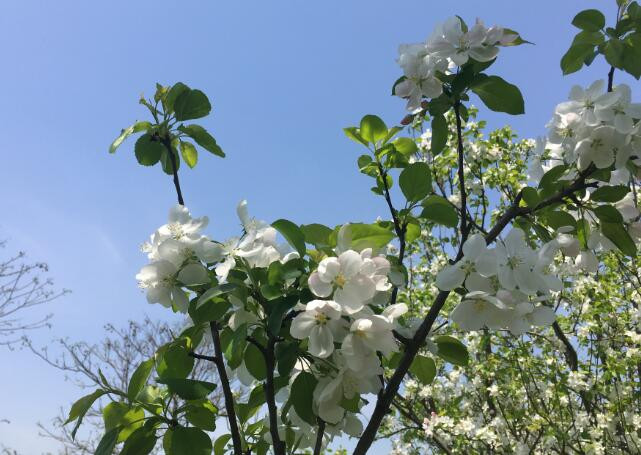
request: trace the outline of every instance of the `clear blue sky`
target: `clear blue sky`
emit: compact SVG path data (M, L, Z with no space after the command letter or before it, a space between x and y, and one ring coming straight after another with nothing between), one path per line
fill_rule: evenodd
M301 1L67 1L4 0L0 5L0 39L4 69L0 74L2 150L0 181L4 217L0 218L0 237L9 239L9 249L25 249L33 259L48 261L57 283L74 292L54 305L54 327L35 336L42 345L57 337L91 341L101 339L103 325L150 316L168 318L167 309L147 305L133 277L146 260L137 248L164 219L175 198L170 180L158 168L144 169L135 164L132 142L126 142L114 157L107 154L107 147L121 129L146 114L137 101L141 92L152 96L156 80L166 85L180 80L207 93L213 103L213 115L203 121L229 156L224 160L202 154L198 168L181 173L186 202L196 215L207 214L212 218L209 233L220 240L239 231L234 207L241 198L248 198L252 214L269 221L284 217L300 223L321 222L328 225L387 216L382 202L369 191L370 181L358 173L355 161L361 150L342 135L343 127L357 124L362 115L375 112L392 125L404 116L404 102L389 95L391 85L401 73L395 62L398 44L424 40L436 23L454 14L516 29L535 45L503 50L491 71L520 86L526 101L526 115L514 118L483 113L493 127L509 123L523 136L540 136L556 102L563 101L573 83L586 83L607 74L602 62L575 76L563 78L558 63L575 33L569 22L580 9L597 6L613 15L615 1L579 0L527 2L488 0L382 2L377 0L307 2ZM56 449L50 441L37 438L36 421L46 422L81 393L58 373L26 353L0 350L0 418L10 418L12 425L0 424L0 442L34 455Z

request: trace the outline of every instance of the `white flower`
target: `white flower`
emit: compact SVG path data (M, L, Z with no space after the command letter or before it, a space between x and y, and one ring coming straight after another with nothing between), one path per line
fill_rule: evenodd
M546 306L540 305L536 306L532 303L528 302L522 302L517 304L515 309L510 312L510 317L507 322L507 327L510 332L515 335L523 334L533 326L542 327L546 327L552 325L555 319L554 309Z
M561 114L566 114L572 112L578 114L586 125L591 126L595 126L599 124L599 120L596 115L595 111L607 109L615 103L620 95L614 92L604 92L604 88L605 84L603 80L597 80L586 89L579 86L572 87L569 97L570 101L564 102L557 106L557 112Z
M350 332L343 341L341 348L341 352L348 362L349 367L357 371L361 370L372 363L373 358L378 365L378 359L375 354L378 351L387 357L398 350L398 346L392 332L394 328L394 324L390 322L387 317L378 315L372 315L367 317L358 319L353 322L350 328Z
M498 27L493 28L491 36L488 36L488 29L479 21L467 32L463 31L461 20L456 17L452 17L436 28L427 45L429 52L439 57L451 59L455 65L460 66L464 65L470 57L479 62L487 62L492 60L497 56L499 51L495 44L501 40L503 33Z
M186 312L189 301L185 292L179 286L177 275L179 270L176 265L169 261L164 260L160 260L144 266L136 276L141 288L146 289L146 296L149 303L159 303L164 306L170 308L172 307L179 311Z
M319 264L317 270L310 275L308 282L311 291L318 297L328 297L334 292L333 300L340 304L345 314L353 314L361 310L367 301L373 298L377 289L377 284L372 278L361 273L363 265L363 260L360 254L352 250L348 250L335 257L329 257L322 260Z
M629 134L633 131L634 125L633 119L641 119L641 104L637 103L631 103L631 90L628 85L622 84L614 88L613 93L617 94L618 98L614 104L606 107L600 107L595 110L596 117L601 121L613 124L617 131L622 134Z
M440 272L436 278L436 286L442 290L451 290L464 284L464 282L475 291L479 287L486 287L487 278L496 274L497 270L496 256L487 247L484 237L480 234L474 234L467 239L462 248L464 255L462 259L455 264L447 267Z
M502 287L508 290L513 290L518 289L527 294L533 294L540 289L543 278L540 273L535 270L538 258L536 253L530 249L525 240L525 233L520 229L514 227L508 235L505 240L498 243L495 250L498 266L498 275L499 281Z
M580 141L577 143L575 152L578 157L578 168L583 171L593 162L598 169L606 168L614 163L615 152L623 147L626 141L626 137L617 132L615 128L611 126L603 125L593 129L589 137Z
M293 337L299 339L309 338L309 352L313 355L320 358L325 358L330 356L334 350L334 344L335 336L342 327L341 320L341 308L339 304L332 301L314 300L307 303L305 311L299 314L292 320L290 332Z
M181 240L185 238L195 239L201 230L207 226L209 221L207 216L199 218L192 218L190 212L185 206L177 204L170 209L168 223L162 226L158 230L158 234L163 238L172 238L176 240Z
M396 85L394 91L395 95L408 100L407 105L407 110L414 111L420 108L422 98L436 98L442 94L442 83L436 76L437 71L444 72L447 68L447 61L443 59L429 55L424 44L413 44L399 46L399 54L398 63L403 68L405 79Z
M450 314L450 319L459 325L463 330L468 331L478 330L484 327L492 329L499 329L504 325L507 315L505 307L496 297L492 296L485 292L477 291L468 293Z
M338 374L334 377L324 377L320 379L314 391L314 401L318 404L319 417L328 422L334 424L339 423L343 418L345 411L341 404L344 398L351 399L360 394L367 393L377 393L382 386L379 377L383 372L380 364L357 370L353 369L349 363L349 359L344 358L340 355L336 355L335 359L339 369Z

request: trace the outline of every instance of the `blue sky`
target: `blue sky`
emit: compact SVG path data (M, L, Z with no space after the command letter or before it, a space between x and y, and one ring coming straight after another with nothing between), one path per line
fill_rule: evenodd
M175 199L171 180L157 169L136 166L132 141L125 143L114 157L107 154L107 147L121 129L146 114L137 101L140 94L153 95L155 83L184 82L209 94L214 114L203 121L229 156L224 160L203 153L198 168L181 172L186 203L195 215L210 215L209 234L220 240L239 232L234 208L240 199L248 198L252 214L269 222L282 217L301 223L319 222L329 225L386 216L384 204L370 192L368 178L359 175L354 161L362 151L342 134L343 127L357 124L363 114L376 113L392 125L404 116L404 102L389 95L392 82L401 74L395 63L397 44L422 41L437 23L457 13L471 23L476 17L512 28L537 45L505 49L491 71L520 86L526 102L526 115L513 118L481 111L494 128L509 123L523 136L540 136L555 104L565 99L571 85L606 77L603 62L575 75L563 78L558 63L575 33L569 21L581 8L598 7L614 15L615 1L575 0L533 2L460 0L385 2L377 0L307 2L299 1L112 1L106 2L7 0L0 3L0 39L5 69L0 74L3 97L0 121L3 135L0 186L3 195L0 237L9 240L8 250L25 249L33 259L48 261L58 285L74 291L48 309L56 313L52 330L35 333L35 340L44 346L56 337L90 341L100 340L106 322L119 323L144 317L171 318L166 309L147 305L133 277L146 260L137 248L164 219ZM0 417L12 420L10 425L0 423L0 442L31 455L56 450L53 442L37 438L36 421L46 422L81 393L60 374L25 352L0 350L0 364L5 366L0 381Z

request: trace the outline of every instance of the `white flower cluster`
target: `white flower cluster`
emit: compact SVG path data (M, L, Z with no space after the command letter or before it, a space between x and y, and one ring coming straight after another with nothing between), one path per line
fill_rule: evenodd
M549 136L541 148L550 151L546 164L542 164L540 160L534 162L530 169L531 178L539 180L545 170L560 164L573 165L580 171L586 170L592 163L599 170L615 165L615 170L612 175L613 183L628 183L630 175L626 165L630 159L635 165L641 165L639 154L641 147L641 133L638 120L641 119L641 104L631 102L631 90L625 83L616 87L607 93L604 80L599 80L590 85L587 90L575 85L571 90L569 100L557 105L553 118L548 124ZM575 177L576 172L565 178L571 179Z
M392 332L397 328L397 319L408 310L405 304L390 305L380 314L375 314L370 304L388 301L391 285L388 278L390 271L390 262L383 255L374 255L371 247L359 252L339 246L336 257L327 257L320 262L317 269L310 276L308 282L311 291L318 297L332 300L313 300L300 308L302 312L293 319L290 331L293 338L308 339L308 350L313 356L323 359L328 359L335 368L323 373L316 371L319 381L314 393L314 400L318 407L318 415L326 422L336 424L344 418L346 412L341 403L363 393L377 393L382 386L379 376L384 373L378 353L388 357L399 349ZM349 229L348 224L339 233L339 245L344 244L341 240ZM341 343L340 349L335 349L335 343Z
M398 62L404 73L404 80L398 83L395 88L395 94L400 97L408 99L407 110L414 111L419 108L423 97L430 98L435 98L441 95L443 90L443 84L438 77L438 73L446 73L451 68L464 65L470 58L480 62L487 62L493 60L498 54L499 50L498 46L510 45L519 35L505 31L502 27L494 26L487 28L479 19L472 28L466 31L461 20L457 17L453 17L438 25L426 42L413 44L404 44L399 47L399 55Z
M189 301L185 287L207 284L211 281L207 265L216 263L215 274L220 282L224 282L229 272L236 264L236 258L243 258L252 267L265 267L277 260L287 261L298 254L289 250L288 245L278 245L276 241L277 233L275 229L263 222L255 220L248 215L246 201L241 201L237 209L238 215L246 233L242 238L233 238L221 244L213 241L200 232L207 227L209 221L207 217L193 218L187 208L181 205L176 205L170 210L168 223L160 227L142 247L151 262L143 267L136 276L141 288L146 289L148 303L159 303L176 311L186 312Z
M561 165L570 166L570 170L561 179L573 181L580 171L584 171L592 165L597 169L615 168L610 174L609 184L627 186L631 178L629 163L641 167L641 103L631 103L631 89L625 84L614 87L613 91L607 93L603 79L590 84L587 90L575 85L571 90L569 100L557 105L552 120L548 123L549 133L548 138L537 141L536 152L529 169L529 178L537 182L551 168ZM577 213L570 213L577 219L582 219L591 226L586 249L581 250L578 240L571 235L560 233L558 239L562 244L564 254L574 258L577 269L589 272L597 272L598 262L594 250L611 251L617 247L594 226L597 218L589 216L582 217ZM635 203L634 194L630 192L614 205L621 215L631 237L638 242L641 238L641 225L638 221L639 213ZM593 190L589 189L583 200L589 201Z
M469 237L462 247L464 256L460 261L443 269L436 277L436 286L442 290L452 290L464 286L468 292L449 317L465 331L478 330L482 328L499 329L506 328L515 334L522 334L533 326L546 326L552 324L555 318L553 309L540 303L549 299L552 292L562 290L562 283L555 275L548 273L554 257L561 247L558 241L554 240L543 246L538 252L530 248L526 241L524 231L514 227L504 240L498 240L495 248L488 250L484 237L478 233Z

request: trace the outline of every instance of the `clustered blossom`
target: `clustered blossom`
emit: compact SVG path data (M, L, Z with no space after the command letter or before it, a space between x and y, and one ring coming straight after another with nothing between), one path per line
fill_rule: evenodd
M479 19L470 30L465 30L462 21L457 17L452 17L442 24L438 25L426 42L414 44L404 44L399 47L399 55L398 62L404 73L404 79L395 86L395 95L408 100L406 109L413 111L419 108L423 98L435 98L441 95L443 91L443 82L438 78L439 73L446 73L456 67L464 65L470 58L480 62L487 62L493 60L498 55L499 47L509 45L519 36L514 33L507 31L498 26L486 27Z
M633 175L630 169L638 169L641 164L641 103L631 103L631 89L623 83L608 93L603 79L593 83L586 89L574 85L567 101L557 105L553 117L548 124L549 134L547 138L538 142L535 156L529 168L530 179L537 181L549 170L560 165L567 165L571 170L560 178L571 181L581 172L587 172L591 169L612 169L607 184L628 186ZM562 241L563 231L559 236L559 241L564 243L564 254L574 257L576 267L584 271L595 273L598 267L596 252L616 249L613 243L602 233L595 216L585 216L576 212L569 212L576 219L585 221L589 227L589 236L585 244L580 245L576 237L566 235ZM637 241L641 238L641 225L638 221L639 213L634 200L635 195L631 192L613 205L621 215L631 238ZM590 200L594 188L589 188L583 201L601 205Z
M505 239L499 240L494 249L488 249L484 237L479 234L471 235L463 245L463 258L455 264L445 268L437 275L436 286L443 290L451 290L464 287L467 291L464 298L450 314L450 318L465 330L478 330L484 327L495 329L506 328L515 334L522 334L532 326L548 326L554 321L554 312L551 308L540 303L548 299L552 292L562 290L562 283L558 278L548 273L548 268L560 246L555 239L536 252L526 243L524 231L514 227Z
M383 387L379 378L383 371L379 354L389 358L399 348L392 332L398 327L397 319L408 310L405 304L389 305L381 313L376 313L378 297L383 296L382 301L386 301L391 287L388 277L390 273L390 264L384 255L378 255L369 247L359 252L349 248L349 224L340 230L336 257L332 256L322 259L317 268L309 277L308 284L313 294L325 300L314 300L306 304L292 322L290 331L293 338L309 340L308 351L314 356L330 360L337 369L321 372L314 396L320 418L331 424L339 424L347 414L341 403L361 394L376 393Z
M322 259L307 281L310 290L318 298L295 306L297 313L291 322L290 333L297 340L307 340L307 351L318 361L304 365L300 363L291 381L302 371L311 372L319 380L314 393L315 412L327 423L324 442L328 443L334 436L343 433L356 436L362 431L362 424L355 413L343 409L344 401L354 399L362 394L377 393L382 386L380 376L383 372L380 355L389 357L399 349L392 331L398 329L407 334L412 328L400 327L398 319L408 310L404 303L385 307L392 288L390 281L391 267L385 256L368 247L359 251L350 248L350 227L346 225L339 230L335 254ZM178 205L170 210L168 223L160 227L142 247L150 261L136 276L150 303L158 303L186 313L194 286L209 285L198 299L197 306L204 304L220 292L217 286L226 282L233 268L268 268L274 261L285 263L300 256L288 246L277 243L277 229L248 215L246 200L238 204L237 213L244 231L243 236L218 243L201 233L208 225L207 217L193 218L186 207ZM234 309L227 323L230 329L237 330L244 325L257 325L264 314L246 310L246 304L231 294L228 299ZM254 380L243 359L231 374L248 387ZM287 425L301 434L312 432L311 427L291 411ZM299 447L312 447L316 439L312 437L307 441L301 438ZM286 399L290 390L284 387L276 398ZM278 432L287 431L284 422Z
M143 243L142 251L146 252L151 262L140 270L136 277L141 287L146 290L148 303L159 303L166 307L172 307L175 311L186 312L189 301L187 287L205 284L211 282L208 265L215 264L213 271L219 282L224 282L229 272L236 264L236 259L241 258L253 267L264 267L277 260L287 261L298 255L285 245L279 245L276 241L277 233L275 229L263 222L258 221L248 216L246 201L241 201L237 209L238 215L245 231L244 237L231 239L223 243L216 242L201 233L209 223L208 217L193 218L187 208L181 205L176 205L170 210L168 223L157 229L148 242Z

